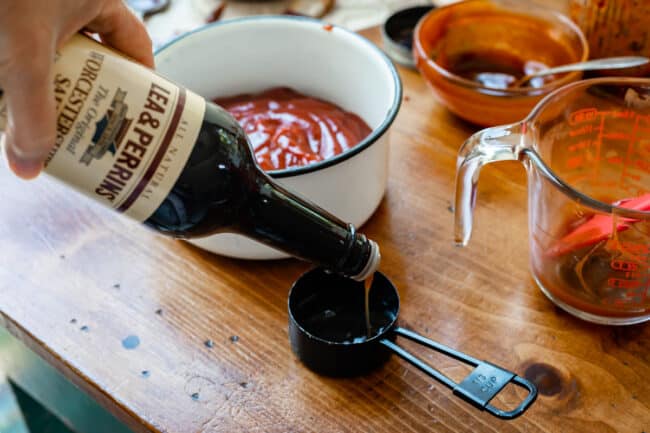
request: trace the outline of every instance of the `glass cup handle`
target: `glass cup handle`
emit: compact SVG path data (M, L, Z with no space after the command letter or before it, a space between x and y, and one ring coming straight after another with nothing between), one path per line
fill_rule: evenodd
M524 128L524 123L518 123L490 128L478 132L465 141L458 152L455 203L455 241L457 245L466 246L471 236L478 180L481 168L485 165L497 161L518 160L521 150L525 147L522 132Z

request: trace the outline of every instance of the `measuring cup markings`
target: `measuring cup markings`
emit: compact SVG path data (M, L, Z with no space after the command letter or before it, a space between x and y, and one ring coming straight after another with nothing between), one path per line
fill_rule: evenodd
M566 168L570 170L580 168L589 163L593 164L592 182L598 182L600 171L603 161L611 165L623 164L620 170L619 186L623 185L629 177L635 181L639 181L640 177L629 172L629 167L636 167L641 169L645 166L649 167L644 171L650 171L650 163L641 158L634 159L635 144L640 143L638 134L641 129L639 125L644 118L646 122L649 117L637 113L632 110L621 110L600 111L595 108L587 108L572 112L569 116L569 125L578 127L568 131L569 138L582 137L577 143L567 144L566 149L570 154L576 154L566 159ZM628 146L624 156L620 155L615 151L607 155L601 155L601 145L604 140L619 140L628 142ZM606 121L608 117L616 120L628 119L634 122L630 128L632 132L607 132ZM574 182L587 180L586 174L576 178L566 177L570 184L574 184ZM591 147L595 148L595 156L591 157L584 155ZM582 138L595 132L599 135L594 139ZM600 121L597 127L592 124L585 125L583 123ZM615 184L611 183L601 186L612 186ZM632 191L631 185L628 189Z
M628 168L632 166L633 161L632 156L635 151L635 144L638 139L639 126L640 120L638 114L635 118L634 126L632 132L629 142L626 156L625 163L622 167L621 172L621 186L624 181L626 176L632 177L637 181L641 180L639 176L633 176L632 174L628 174Z
M605 120L606 116L603 112L599 112L600 118L600 125L598 129L598 135L595 141L595 148L596 146L593 168L592 177L595 181L599 178L601 155L601 151L603 139L605 128Z
M599 112L595 107L587 107L589 108L584 108L575 111L571 113L568 120L568 124L571 126L576 126L576 125L590 121L596 118Z
M620 252L618 257L612 256L612 260L610 264L611 269L617 273L607 281L608 286L612 291L623 290L618 297L604 299L604 303L610 303L614 305L642 304L646 301L650 282L648 278L648 267L650 264L650 253L647 246L642 244L629 242L620 242L617 231L615 231L613 241L616 245L612 248ZM646 254L639 254L634 251L644 251ZM614 224L616 224L616 215L614 218Z

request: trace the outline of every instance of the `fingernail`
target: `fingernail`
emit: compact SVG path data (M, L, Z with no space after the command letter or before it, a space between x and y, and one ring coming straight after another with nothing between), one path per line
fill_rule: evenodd
M10 169L18 176L24 179L29 180L37 177L43 168L43 161L40 159L29 159L18 157L11 146L6 146L6 153Z

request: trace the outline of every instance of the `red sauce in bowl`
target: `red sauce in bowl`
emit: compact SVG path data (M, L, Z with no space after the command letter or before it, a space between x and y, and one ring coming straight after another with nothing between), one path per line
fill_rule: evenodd
M236 118L247 134L255 153L258 164L265 170L276 170L302 166L327 159L339 154L356 145L371 133L371 129L358 115L346 111L332 103L304 95L289 88L281 87L270 89L256 95L246 94L223 98L217 98L213 101L228 111Z

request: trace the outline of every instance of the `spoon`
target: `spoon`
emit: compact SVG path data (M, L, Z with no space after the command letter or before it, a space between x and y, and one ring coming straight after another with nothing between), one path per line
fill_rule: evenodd
M612 69L620 69L640 66L650 62L650 58L639 56L628 56L626 57L615 57L598 59L594 60L563 65L546 69L530 74L526 75L513 83L510 87L520 87L533 78L561 73L577 71L599 70Z

